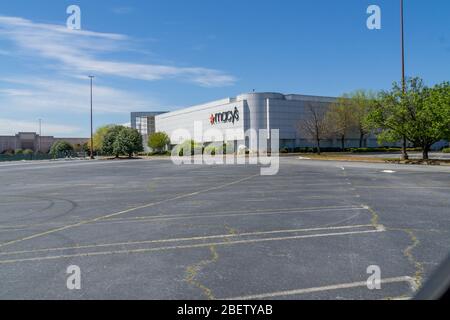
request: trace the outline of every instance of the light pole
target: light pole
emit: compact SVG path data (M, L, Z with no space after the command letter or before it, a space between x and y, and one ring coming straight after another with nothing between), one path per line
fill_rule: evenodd
M400 0L400 9L401 31L401 49L402 71L402 89L403 97L405 97L406 93L406 88L405 67L405 56L404 35L404 9L403 0ZM407 151L407 141L406 136L403 136L403 140L402 153L403 160L407 160L409 159Z
M91 132L90 147L90 157L93 161L94 157L94 153L93 144L94 146L93 139L93 79L96 77L92 75L89 76L90 80L90 128Z
M41 153L41 146L42 130L42 119L38 119L39 121L39 133L38 148L38 152Z
M403 4L403 0L400 0L400 5L401 25L401 41L402 61L402 85L403 93L407 92L406 91L405 69L405 57L404 38L404 23Z

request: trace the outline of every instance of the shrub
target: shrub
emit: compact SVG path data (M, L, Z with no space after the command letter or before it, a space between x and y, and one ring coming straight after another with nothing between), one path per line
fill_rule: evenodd
M1 153L4 155L14 155L15 151L11 149L6 149L8 150L5 150Z
M446 148L445 148L441 151L444 153L450 153L450 147Z
M29 149L27 149L23 151L22 154L26 155L30 155L34 154L34 151Z
M162 132L157 132L149 136L148 142L148 146L153 150L160 153L170 144L170 139L166 133Z
M204 153L209 155L214 156L218 153L219 153L219 148L221 147L214 145L208 145L208 146L204 148Z
M231 144L223 143L224 144L218 143L213 143L204 148L203 153L213 156L214 156L217 154L227 154L227 152L233 153L233 147Z
M173 150L172 154L177 155L181 157L186 156L190 149L190 151L191 155L198 154L202 154L204 150L203 145L197 143L193 140L187 140L182 143L176 146Z
M90 149L89 142L87 142L83 144L82 147L82 152L86 152L86 153L90 152ZM102 148L97 149L99 150Z
M16 149L14 152L15 155L20 155L24 153L25 152L21 149Z
M154 152L144 153L140 153L137 155L144 156L169 156L171 155L170 151L165 151L163 152Z
M401 150L401 148L397 147L378 147L374 148L353 148L349 150L353 153L362 153L377 152L381 153L382 152L400 152ZM407 151L414 152L420 152L423 150L420 148L408 148Z
M54 157L61 156L69 156L73 153L74 149L72 145L69 143L65 141L58 141L53 144L50 150L50 154Z

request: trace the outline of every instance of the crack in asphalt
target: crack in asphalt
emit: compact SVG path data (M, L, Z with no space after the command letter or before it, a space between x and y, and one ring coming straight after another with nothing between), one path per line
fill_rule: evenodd
M425 271L423 264L416 259L413 253L414 249L420 245L420 241L417 237L413 230L405 228L388 228L388 230L405 232L410 238L413 243L404 250L404 255L414 267L415 267L416 271L413 278L415 285L414 292L421 288Z
M425 271L423 264L417 260L413 253L414 249L420 245L420 241L416 235L413 229L403 228L390 228L380 224L380 217L376 211L368 205L364 204L360 204L365 206L372 216L371 223L376 229L381 227L388 231L398 231L406 233L410 237L412 244L405 249L404 248L403 254L414 267L416 271L413 277L412 277L414 284L412 291L417 291L422 285L424 275ZM355 192L355 195L360 196L356 191L357 186L355 186L348 175L346 170L343 168L343 175L347 181L349 181Z
M196 287L200 289L203 293L205 297L210 300L215 300L215 297L211 289L202 284L195 279L198 275L205 267L218 261L219 257L216 246L212 245L210 248L210 253L211 251L212 258L208 260L203 260L196 264L190 266L186 268L186 274L185 281L191 285ZM224 226L224 227L230 235L238 235L238 230L227 225ZM226 243L230 241L230 239L225 239Z
M207 260L203 260L197 263L186 268L186 272L185 281L191 285L201 290L205 297L209 300L214 300L215 298L211 289L202 284L196 279L200 272L209 265L214 263L218 261L219 257L215 246L213 245L209 247L212 257Z

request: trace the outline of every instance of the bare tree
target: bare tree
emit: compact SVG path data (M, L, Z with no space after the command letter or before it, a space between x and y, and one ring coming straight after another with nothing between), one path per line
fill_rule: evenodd
M326 118L327 111L326 107L314 105L313 103L308 103L305 107L306 112L305 117L298 122L297 127L300 134L302 136L309 140L311 140L315 142L317 148L318 154L321 154L321 141L328 138L329 134L327 123L327 116Z
M359 90L350 94L350 98L352 106L352 110L354 117L354 125L357 130L359 134L359 147L362 148L367 137L370 133L370 129L366 122L369 111L375 104L377 98L375 93L368 91L363 90Z
M341 142L341 146L342 150L345 150L345 142L349 134L354 130L355 126L355 119L354 108L352 108L352 101L348 96L344 95L343 97L339 98L337 102L331 106L326 116L326 122L330 124L330 129L333 134L339 137Z

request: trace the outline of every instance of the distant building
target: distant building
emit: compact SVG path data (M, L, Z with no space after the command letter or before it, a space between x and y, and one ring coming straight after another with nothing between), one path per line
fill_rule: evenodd
M297 94L265 93L252 92L233 97L207 103L170 112L137 112L131 114L132 127L141 132L146 147L147 136L155 132L165 132L171 137L181 129L193 139L196 135L194 124L200 124L203 134L212 128L222 132L222 139L226 139L226 132L231 132L232 139L224 142L233 143L235 151L242 147L257 151L259 142L256 135L246 135L250 131L258 132L262 129L269 131L275 129L279 129L280 148L285 148L291 150L298 148L315 147L315 141L301 133L298 127L300 121L311 116L308 108L321 108L326 110L339 100L335 97L314 96ZM360 137L358 132L349 132L344 145L348 148L356 148L360 146ZM339 137L332 135L321 142L323 148L341 148L341 142ZM371 148L380 146L375 135L366 135L362 142L362 146ZM205 134L202 142L206 144L216 141L218 137ZM442 148L448 143L444 141L433 145L433 150ZM388 146L400 146L400 143L389 143ZM172 146L183 141L171 141ZM183 140L187 138L177 136Z
M165 132L170 136L179 129L186 129L194 138L194 122L200 122L204 131L213 128L223 131L230 130L235 134L234 140L229 142L234 144L235 151L242 146L255 151L259 145L256 137L247 137L245 133L252 129L257 132L261 129L279 129L280 135L280 147L290 149L301 147L314 147L315 143L299 133L298 122L308 116L307 107L312 106L316 108L329 108L338 98L330 97L312 96L293 94L286 95L278 93L261 93L253 92L232 97L170 112L137 112L131 114L132 127L141 132L145 146L149 134L156 132ZM336 138L330 138L322 141L323 147L340 147L340 141ZM346 146L351 147L359 147L359 136L346 138ZM369 147L379 146L374 136L368 136L364 141L364 146ZM211 142L207 139L203 142L207 144ZM180 142L171 141L172 145Z
M47 153L55 142L62 141L66 141L71 144L75 146L81 146L90 140L87 138L56 138L52 136L40 136L36 133L32 132L21 132L13 136L0 136L0 153L10 150L17 150L19 149L24 150L28 149L36 152L40 152Z
M131 112L131 128L137 129L143 138L144 149L149 152L149 148L147 146L148 136L156 132L156 119L155 121L156 116L166 112Z

